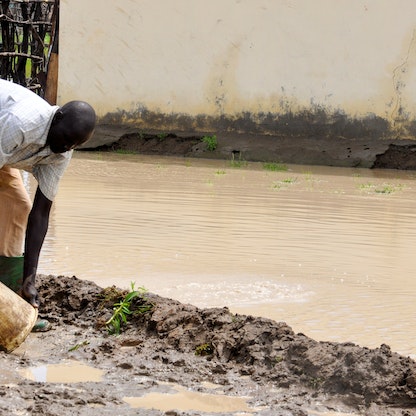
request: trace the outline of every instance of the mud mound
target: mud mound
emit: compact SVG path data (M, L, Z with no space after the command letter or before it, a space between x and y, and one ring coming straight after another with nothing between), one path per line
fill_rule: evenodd
M32 354L29 346L23 355L2 353L1 358L5 368L28 367L40 362L56 362L69 357L91 364L104 370L106 375L101 383L77 383L76 387L83 391L82 399L73 390L51 383L29 382L21 377L13 388L2 386L0 390L0 414L57 414L62 415L149 414L205 414L201 412L172 413L148 410L138 412L123 402L123 397L130 395L134 384L136 395L152 391L163 382L175 383L201 392L203 380L226 387L227 394L250 397L251 401L262 406L251 414L266 415L307 415L310 409L364 412L368 415L416 415L416 365L414 361L391 351L387 344L373 350L348 343L318 342L302 334L297 334L285 323L257 317L233 314L226 308L201 309L152 294L137 298L132 302L132 310L144 305L151 306L150 311L132 315L118 336L108 334L104 323L113 315L114 303L120 300L126 293L114 287L103 289L90 282L71 277L40 275L37 281L42 302L41 314L52 322L53 330L42 334L31 334L25 345L34 339L49 350L43 354ZM91 406L99 400L101 409ZM69 348L75 344L80 348ZM137 385L138 376L142 384Z
M165 134L130 133L122 136L115 142L108 145L101 145L94 149L95 150L106 152L110 151L115 152L120 152L137 153L153 155L188 156L192 154L194 146L201 143L202 137L193 135L187 136L179 136L173 133Z
M122 134L124 130L106 126L99 126L96 135L79 150L93 150L105 152L137 153L151 155L183 156L188 157L231 160L235 157L244 161L275 162L297 164L388 169L415 170L416 166L414 155L416 145L413 140L396 138L390 139L382 138L377 136L361 138L330 137L319 135L296 136L228 133L223 132L217 135L217 146L215 150L209 150L207 144L203 142L204 134L186 133L154 133L132 132Z

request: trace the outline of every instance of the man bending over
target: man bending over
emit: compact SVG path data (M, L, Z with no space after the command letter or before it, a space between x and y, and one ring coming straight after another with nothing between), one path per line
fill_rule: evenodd
M39 307L38 294L35 285L35 280L40 253L48 227L50 210L57 191L59 182L70 160L75 147L85 142L91 137L95 127L96 117L93 107L82 101L72 101L61 107L50 105L40 97L22 86L0 79L0 280L18 293L35 308ZM23 184L20 169L31 172L39 184L32 204ZM22 252L24 242L24 256Z

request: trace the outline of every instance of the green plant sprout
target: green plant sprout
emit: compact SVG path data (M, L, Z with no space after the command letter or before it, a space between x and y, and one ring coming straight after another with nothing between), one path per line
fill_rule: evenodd
M131 281L131 291L125 295L125 297L120 301L115 303L113 309L113 314L109 320L105 323L108 332L113 335L120 335L122 325L127 323L128 317L134 313L144 313L148 311L152 308L151 304L146 303L138 307L135 311L131 310L131 304L135 298L140 298L144 299L144 293L147 291L142 287L137 290L134 289L135 283Z
M78 350L79 348L90 344L90 341L86 340L76 344L75 346L71 347L68 351L70 352Z
M286 178L285 178L280 181L283 183L291 184L294 183L296 180L296 178L290 177Z
M267 162L263 164L263 169L270 171L287 171L288 169L288 167L284 164L277 163L273 162Z
M378 194L389 194L393 193L397 191L403 190L403 185L399 184L397 185L391 184L387 184L385 183L381 185L378 185L370 183L364 183L359 185L359 189L362 191L367 191L365 192L370 193L372 192Z
M248 162L244 160L239 159L239 160L232 159L230 162L230 166L233 168L240 168L248 166Z
M378 187L375 190L376 193L387 194L389 194L394 192L397 191L402 190L402 185L396 185L398 186L387 184L382 185L384 186Z
M212 344L210 343L205 343L195 348L195 355L200 356L212 355L214 352L214 348Z
M201 141L204 143L206 143L208 151L214 151L217 147L218 144L216 135L211 135L213 136L206 136L202 137Z
M297 178L289 177L287 178L285 178L279 181L274 182L272 185L273 189L278 189L282 188L285 184L287 189L287 185L292 184L296 182Z

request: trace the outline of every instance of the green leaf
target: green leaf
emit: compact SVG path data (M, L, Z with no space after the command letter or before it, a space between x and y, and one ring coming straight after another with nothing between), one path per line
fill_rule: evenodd
M142 287L138 288L141 290L134 290L135 283L131 281L131 291L125 295L123 299L115 303L113 307L113 314L111 318L106 322L107 329L109 333L114 334L120 334L122 323L126 324L129 316L135 313L144 313L152 309L153 305L145 303L144 305L139 305L136 310L131 310L131 303L133 299L138 297L145 301L144 294L146 290Z

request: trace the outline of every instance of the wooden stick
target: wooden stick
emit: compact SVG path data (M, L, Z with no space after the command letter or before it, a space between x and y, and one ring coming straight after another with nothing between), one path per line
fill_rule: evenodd
M57 101L58 77L59 57L59 0L58 0L54 7L52 18L53 26L51 34L51 41L49 59L47 67L47 73L45 93L44 97L47 102L52 105L55 105Z

